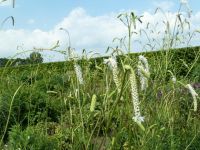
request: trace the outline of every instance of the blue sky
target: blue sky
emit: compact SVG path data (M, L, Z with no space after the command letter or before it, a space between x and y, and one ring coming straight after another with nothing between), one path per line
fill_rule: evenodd
M16 6L14 9L8 4L10 4L9 0L0 6L0 21L11 15L15 17L15 26L13 27L7 22L1 30L0 35L0 44L5 47L0 47L1 57L5 57L13 55L17 52L15 47L23 45L23 49L30 49L35 46L41 47L51 45L57 40L61 41L61 49L66 45L66 37L58 31L58 27L63 27L68 29L72 37L73 46L80 52L83 48L90 50L95 50L101 54L112 42L112 39L116 36L124 36L126 30L116 17L119 13L132 10L139 15L145 15L147 20L154 22L154 20L158 20L158 18L154 18L154 10L158 7L162 7L165 12L170 11L174 16L180 4L179 0L113 0L59 0L55 1L39 0L16 0ZM193 18L190 20L194 22L194 27L198 27L200 14L200 2L197 0L189 0L188 2L190 7L193 11ZM109 35L105 34L109 32Z
M90 15L97 16L113 12L118 12L121 10L136 10L140 13L147 11L152 11L158 6L162 3L163 0L107 0L58 0L54 1L54 0L50 1L44 0L16 0L16 7L17 8L13 9L9 6L3 7L0 8L0 18L4 18L9 15L15 16L16 24L15 28L19 28L30 29L38 28L46 30L50 29L56 24L60 21L66 16L75 8L80 7L84 8ZM200 10L200 2L197 0L189 0L189 4L195 13ZM172 0L167 2L173 2L171 10L176 11L179 6L179 0ZM26 24L33 19L37 23L31 24Z

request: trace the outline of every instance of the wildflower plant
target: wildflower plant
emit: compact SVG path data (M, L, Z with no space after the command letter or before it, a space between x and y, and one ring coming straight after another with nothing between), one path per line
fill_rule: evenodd
M188 84L186 85L179 81L177 82L182 85L184 87L189 90L190 94L191 94L193 99L194 110L196 113L197 109L197 106L198 104L197 105L198 101L197 103L198 93L196 93L196 92L192 86L190 85L192 84Z
M142 116L141 116L139 104L139 96L137 86L137 84L135 72L132 68L133 67L131 67L127 65L125 65L125 69L128 70L130 70L129 80L131 85L131 95L133 104L133 108L134 114L133 119L136 123L140 124L142 124L140 123L144 121L144 117Z
M147 59L142 55L139 56L139 63L140 61L141 65L143 65L143 66L148 73L149 71L149 67Z
M194 107L194 111L197 111L197 99L198 95L194 89L190 84L187 84L186 87L188 89L192 96L193 100Z
M138 74L140 78L140 83L142 92L144 89L145 91L148 86L148 79L150 76L150 74L148 62L146 58L144 56L140 55L139 57L138 68Z
M71 42L70 35L68 30L64 28L60 28L60 30L65 31L67 33L68 39L68 43L69 45L67 49L67 53L65 54L68 54L68 60L74 61L74 68L76 75L77 78L80 84L84 84L82 72L82 70L80 66L79 64L78 66L77 59L78 61L78 56L75 50L76 49L71 48Z
M80 64L79 66L76 62L74 65L75 73L76 71L76 76L80 84L84 84L82 72L82 70L80 66Z
M113 56L107 59L104 59L104 64L107 64L109 67L111 71L112 69L113 79L117 88L118 92L120 92L120 82L118 76L118 70L117 61L115 57Z

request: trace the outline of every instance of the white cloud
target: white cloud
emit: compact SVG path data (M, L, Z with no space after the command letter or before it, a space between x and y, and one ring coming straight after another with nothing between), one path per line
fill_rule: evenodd
M106 44L108 46L111 42L113 38L117 36L117 37L121 36L125 33L125 29L123 25L116 19L116 15L109 14L104 16L96 16L94 17L87 14L85 10L81 8L76 8L78 9L73 10L64 20L57 25L56 24L55 30L57 30L61 27L62 27L68 30L70 34L72 41L72 46L79 48L77 49L86 48L105 48Z
M175 5L173 1L154 1L153 4L155 7L158 7L164 10L164 11L168 11L172 9L174 5Z
M12 55L16 53L16 47L23 44L24 49L31 49L34 47L49 47L58 40L60 41L61 45L61 49L62 49L68 46L67 39L67 35L63 31L59 30L61 26L69 31L72 45L70 45L80 51L84 49L97 51L101 53L105 52L106 48L112 43L113 38L118 37L124 36L126 30L122 24L117 20L115 14L110 14L103 16L92 16L88 15L84 9L80 8L76 8L65 18L59 23L53 29L49 31L43 31L39 29L36 29L32 31L24 30L6 30L0 31L0 45L1 56L8 56Z
M103 54L108 46L112 45L113 38L118 37L120 38L126 36L127 30L123 24L116 18L117 14L110 14L99 16L92 16L88 14L84 9L80 8L76 8L67 16L60 22L51 30L47 31L43 31L40 29L30 30L17 29L1 30L0 33L0 49L1 57L13 56L17 52L16 50L17 46L23 45L24 50L31 49L34 47L43 47L47 48L52 46L59 39L61 47L58 49L65 49L68 45L68 41L67 34L59 29L62 27L68 30L70 34L71 42L73 48L80 52L82 49L86 49L88 51L92 50L99 53ZM141 19L144 21L143 24L138 24L138 28L136 31L140 29L144 29L149 21L151 28L157 31L166 29L162 21L166 18L162 13L152 14L148 12L143 12L144 17ZM199 25L200 16L200 12L196 14L191 18L194 25L195 26ZM169 13L165 16L170 20L171 27L175 21L175 13ZM55 55L55 53L50 53L54 55L49 56L48 52L48 57L54 56L58 58L51 58L51 60L60 60L64 58L59 55ZM151 39L154 38L161 38L162 35L154 34L147 32ZM143 46L147 42L146 37L143 33L141 39ZM134 51L140 51L141 49L134 44ZM134 39L139 39L138 34ZM159 24L156 26L157 21Z

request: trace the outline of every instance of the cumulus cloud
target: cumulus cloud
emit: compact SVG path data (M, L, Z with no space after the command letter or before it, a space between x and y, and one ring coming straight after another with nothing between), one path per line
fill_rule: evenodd
M5 57L12 56L17 53L17 46L21 46L24 50L31 49L34 47L43 47L47 48L52 46L56 41L60 41L60 49L65 49L68 45L68 38L66 33L60 30L60 28L67 29L70 35L71 43L71 47L75 48L79 53L84 49L88 51L94 51L99 53L104 54L108 46L114 46L112 42L113 38L117 37L121 38L125 36L127 32L126 27L115 17L119 14L113 13L100 16L92 16L87 13L83 8L77 8L72 11L60 22L56 24L54 28L48 31L44 31L40 29L31 30L17 29L9 29L0 31L0 47L1 57ZM140 38L139 34L139 29L145 29L148 23L150 23L152 29L156 30L157 32L165 29L162 20L166 19L166 17L170 20L170 25L173 26L173 22L175 22L176 13L168 13L165 17L162 13L153 14L149 12L144 12L142 17L143 23L138 25L138 29L134 31L138 32L138 34L134 36L134 40L140 39L144 45L148 40L148 36L152 36L149 38L159 38L163 35L157 35L159 34L149 32L146 36L144 32ZM63 56L55 54L49 55L53 53L44 53L49 56L45 58L48 62L48 58L54 61L58 60L62 60L65 58ZM200 12L195 14L191 19L191 20L196 28L199 24L200 17ZM141 49L133 44L134 48L133 51L141 51ZM54 55L54 58L50 57Z
M85 10L81 8L76 8L78 9L73 10L63 21L56 25L55 29L53 30L57 30L62 27L68 30L70 34L70 36L72 40L72 46L73 46L79 49L85 48L88 49L92 49L105 50L106 45L108 46L111 42L114 37L124 36L123 35L126 30L124 26L116 19L117 14L110 14L102 16L91 16L87 14Z
M71 43L71 47L75 48L79 52L84 49L95 51L100 53L104 53L106 49L112 42L113 38L120 37L125 35L126 29L116 18L117 14L110 14L102 16L90 16L84 9L80 8L73 9L74 10L52 29L48 31L43 31L39 29L32 30L32 31L20 29L12 30L12 29L0 31L0 46L1 56L10 56L16 53L16 47L22 44L24 49L31 49L34 47L45 47L45 48L50 46L54 43L59 40L61 45L60 49L65 49L68 45L68 39L67 35L63 31L59 30L61 27L68 30L70 34Z

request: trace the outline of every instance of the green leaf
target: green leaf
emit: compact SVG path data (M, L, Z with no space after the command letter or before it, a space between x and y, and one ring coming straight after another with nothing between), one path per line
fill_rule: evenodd
M138 126L139 126L142 131L145 131L145 127L141 124L143 123L137 122L136 122Z

